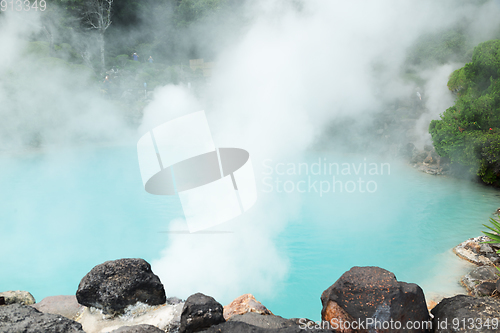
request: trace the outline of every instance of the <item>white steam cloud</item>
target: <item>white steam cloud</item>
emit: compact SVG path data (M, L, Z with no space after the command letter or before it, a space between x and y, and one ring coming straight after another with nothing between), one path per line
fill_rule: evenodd
M90 70L82 65L71 65L57 58L51 58L33 50L44 46L38 42L30 43L29 39L32 34L39 33L42 29L37 12L27 12L19 13L8 11L2 13L0 24L0 45L2 45L2 60L0 64L0 129L0 150L18 150L26 147L76 144L114 140L125 137L133 137L131 131L124 122L124 118L117 106L105 99L101 92L94 88L96 79Z
M356 115L359 124L369 122L372 114L380 110L384 103L397 98L408 99L416 87L403 82L400 77L407 50L421 35L449 28L464 18L472 20L477 34L489 38L494 28L482 19L484 14L498 13L499 8L492 2L481 7L458 4L454 1L334 1L311 0L302 2L302 11L284 1L258 1L249 8L249 17L253 18L252 25L240 41L220 54L208 88L197 98L185 87L166 87L155 91L156 100L145 110L142 132L179 115L205 108L216 146L244 148L250 152L257 178L262 175L262 161L266 159L283 162L299 158L315 141L329 122L341 116ZM200 290L226 303L240 294L248 292L269 295L287 274L287 258L275 245L274 240L300 206L298 197L273 194L259 199L257 206L243 216L221 226L221 230L233 230L232 234L210 235L171 235L161 258L153 262L154 270L159 273L170 295L185 297ZM426 73L429 114L421 118L419 128L445 110L454 100L446 87L447 76L460 64L449 64ZM180 221L172 221L171 230L185 229Z

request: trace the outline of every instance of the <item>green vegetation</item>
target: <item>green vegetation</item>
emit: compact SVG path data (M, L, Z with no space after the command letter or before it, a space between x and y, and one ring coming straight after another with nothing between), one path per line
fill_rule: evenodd
M493 226L493 227L483 224L483 226L484 226L493 232L494 233L482 231L484 232L483 233L489 237L493 241L483 242L484 243L496 244L500 243L500 223L494 219L490 217L490 221ZM500 254L500 249L496 252Z
M455 71L451 76L448 83L449 89L457 94L457 99L455 105L446 110L441 116L441 120L433 120L429 127L436 151L442 156L449 157L451 161L467 166L471 172L477 174L487 184L500 184L500 48L500 40L491 40L480 44L474 50L471 62L467 63L464 67Z

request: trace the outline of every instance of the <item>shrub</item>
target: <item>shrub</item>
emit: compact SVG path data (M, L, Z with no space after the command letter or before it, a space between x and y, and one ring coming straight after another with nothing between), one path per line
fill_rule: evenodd
M440 120L434 120L430 123L429 130L437 153L442 156L448 157L453 161L469 167L470 171L480 176L483 181L488 184L499 183L500 177L500 46L500 40L491 40L478 45L474 50L471 63L467 63L463 68L457 70L451 74L448 84L449 89L457 93L457 99L454 106L450 107L441 115Z

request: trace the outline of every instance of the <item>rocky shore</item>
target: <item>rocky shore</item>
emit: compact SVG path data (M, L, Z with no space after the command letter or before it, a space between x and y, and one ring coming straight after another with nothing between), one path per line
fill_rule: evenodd
M481 297L491 297L500 301L500 271L495 267L500 267L500 256L497 252L500 248L500 244L487 244L491 239L486 236L479 236L465 241L456 246L452 251L460 258L476 265L477 267L461 278L461 283L466 289L469 295Z
M38 332L101 333L108 332L121 333L200 332L213 333L217 332L258 333L289 332L462 332L461 319L466 325L470 319L482 324L466 332L498 332L500 328L500 300L498 296L498 277L483 257L494 263L499 262L483 244L477 246L484 238L470 239L456 247L455 253L482 266L462 279L472 294L445 298L429 311L423 290L416 284L398 281L393 273L378 267L354 267L345 273L319 296L322 304L321 321L315 322L305 318L285 318L275 315L250 294L241 295L225 307L212 297L199 293L191 295L184 301L177 298L167 298L161 280L152 272L150 264L141 259L122 259L106 262L95 267L81 280L76 295L47 297L37 304L29 292L21 291L11 291L0 293L0 333L17 332L33 333ZM486 294L492 295L488 297L478 297ZM412 329L406 327L410 322Z

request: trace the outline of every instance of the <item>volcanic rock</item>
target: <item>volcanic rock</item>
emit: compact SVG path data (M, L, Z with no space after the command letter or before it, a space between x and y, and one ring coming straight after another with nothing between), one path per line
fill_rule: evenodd
M38 333L42 332L59 333L85 333L82 328L82 325L76 322L59 315L38 312L34 307L18 304L13 304L0 307L0 333Z
M500 277L496 274L500 272L496 268L489 266L481 266L476 268L467 274L462 278L462 283L466 288L470 296L491 296L496 287L495 283Z
M403 326L409 321L428 321L430 317L422 289L416 284L401 282L397 281L394 274L384 269L377 267L353 267L339 278L333 285L323 292L321 299L323 305L322 314L322 320L331 322L340 319L347 314L355 320L366 321L367 317L379 322L386 322L391 320L401 322ZM340 308L344 310L342 313L331 311L332 307L336 309ZM388 332L389 330L380 329L376 332ZM414 330L414 332L422 332L426 330ZM341 317L334 317L339 313ZM368 331L374 327L367 327Z
M189 296L185 303L181 314L180 333L187 333L198 332L217 324L225 322L223 314L223 306L213 298L197 292L196 294Z
M166 296L164 288L159 278L152 272L150 264L142 259L118 259L120 260L108 261L94 267L80 282L76 295L78 302L83 305L100 309L106 314L117 314L122 313L127 306L140 302L150 305L158 305L166 303Z
M140 325L128 326L124 326L118 329L112 331L109 333L163 333L165 332L156 327L151 325L146 324L142 324Z
M463 332L498 332L498 326L500 315L500 301L487 297L476 297L464 295L459 295L449 298L443 299L431 312L434 317L432 321L434 332L438 333Z
M245 323L262 328L275 329L285 328L289 327L296 328L299 324L296 320L290 319L286 319L282 317L273 315L263 315L253 312L249 312L241 315L234 315L227 321L237 322L241 322Z
M315 328L311 326L312 329L308 329L308 328L304 326L302 327L298 325L294 326L277 328L265 328L257 326L251 325L247 323L240 321L236 321L230 320L230 321L213 326L206 330L202 331L204 333L302 333L306 332L325 333L335 333L335 330ZM274 317L272 316L268 316L256 315L263 317ZM246 314L242 316L246 316ZM236 317L240 315L236 315Z

